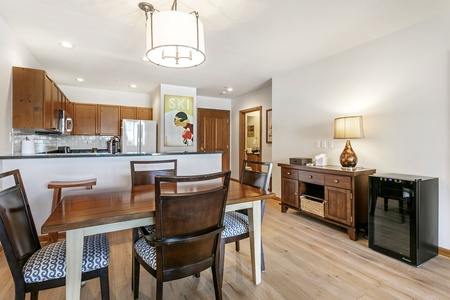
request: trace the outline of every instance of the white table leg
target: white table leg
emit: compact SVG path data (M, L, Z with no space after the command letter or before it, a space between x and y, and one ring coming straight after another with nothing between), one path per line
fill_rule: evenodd
M258 285L261 283L261 233L262 235L261 226L261 201L259 200L257 201L253 201L253 208L249 210L252 211L249 213L250 237L250 244L252 268L252 272L253 282Z
M66 232L66 261L67 265L66 280L66 300L80 300L81 271L83 250L83 241L84 243L83 229L78 229L74 230L70 230Z

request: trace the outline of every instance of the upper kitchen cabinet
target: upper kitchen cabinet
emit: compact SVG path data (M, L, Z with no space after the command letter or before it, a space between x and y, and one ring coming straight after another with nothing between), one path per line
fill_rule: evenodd
M51 95L47 94L49 86L48 78L46 76L45 71L41 70L13 67L12 72L12 80L13 84L12 93L12 118L13 128L44 129L51 129L50 125L52 121L45 122L46 117L52 119L51 110L51 104L49 107L47 102L51 100Z
M73 130L72 134L85 135L96 135L97 111L97 105L95 104L78 103L74 103L73 114Z
M152 108L137 107L136 114L136 119L141 120L152 120Z
M97 105L97 134L104 135L120 135L120 106L108 105Z
M136 119L136 113L137 109L136 107L122 106L120 108L120 119Z

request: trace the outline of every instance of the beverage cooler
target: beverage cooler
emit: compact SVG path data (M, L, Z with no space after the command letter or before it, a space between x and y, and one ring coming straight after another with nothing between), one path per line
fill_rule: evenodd
M369 248L412 265L417 266L432 258L438 254L438 178L399 174L377 174L369 176Z

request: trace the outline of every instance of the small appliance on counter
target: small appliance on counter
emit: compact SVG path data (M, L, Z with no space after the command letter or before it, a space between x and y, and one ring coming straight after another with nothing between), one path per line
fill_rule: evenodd
M31 155L35 154L35 141L33 140L29 140L27 136L26 139L22 141L22 147L21 149L22 155Z
M310 158L306 158L301 157L297 158L290 158L289 161L290 164L303 165L305 165L312 162L312 159Z
M107 143L107 149L109 153L114 154L118 153L119 151L119 145L120 141L118 136L113 136Z

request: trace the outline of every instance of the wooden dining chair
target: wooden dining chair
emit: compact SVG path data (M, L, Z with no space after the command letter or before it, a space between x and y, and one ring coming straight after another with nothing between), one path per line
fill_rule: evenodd
M145 161L130 161L131 177L132 186L144 185L151 184L155 184L155 176L177 176L177 159L172 160L167 160Z
M204 270L211 268L216 299L222 299L222 284L220 280L220 259L219 255L221 235L224 228L223 222L230 178L230 171L210 174L187 176L157 176L155 184L155 232L148 232L144 227L138 228L144 237L139 239L134 245L133 252L134 263L133 274L133 282L134 298L137 299L139 295L140 264L156 279L156 299L163 299L163 282L175 280L199 273ZM172 191L165 191L162 185L168 183L177 184L177 188ZM188 188L184 191L180 191L182 185Z
M3 188L0 192L0 239L15 285L15 299L25 299L25 293L31 293L31 299L38 299L39 291L65 285L66 267L66 241L61 241L41 247L25 190L19 170L14 170L0 174L0 184ZM106 234L98 234L90 236L86 236L84 240L82 264L82 281L100 277L101 295L103 300L109 299L109 278L108 274L109 258L109 245Z
M249 222L247 210L242 210L238 211L231 211L226 213L224 221L225 229L222 233L222 245L224 248L224 244L235 242L236 251L240 250L239 241L249 237ZM244 160L242 166L240 178L240 183L250 185L268 191L271 178L273 162L264 162ZM262 244L261 246L261 269L264 273L265 267L264 254ZM261 224L264 215L266 200L261 200Z

